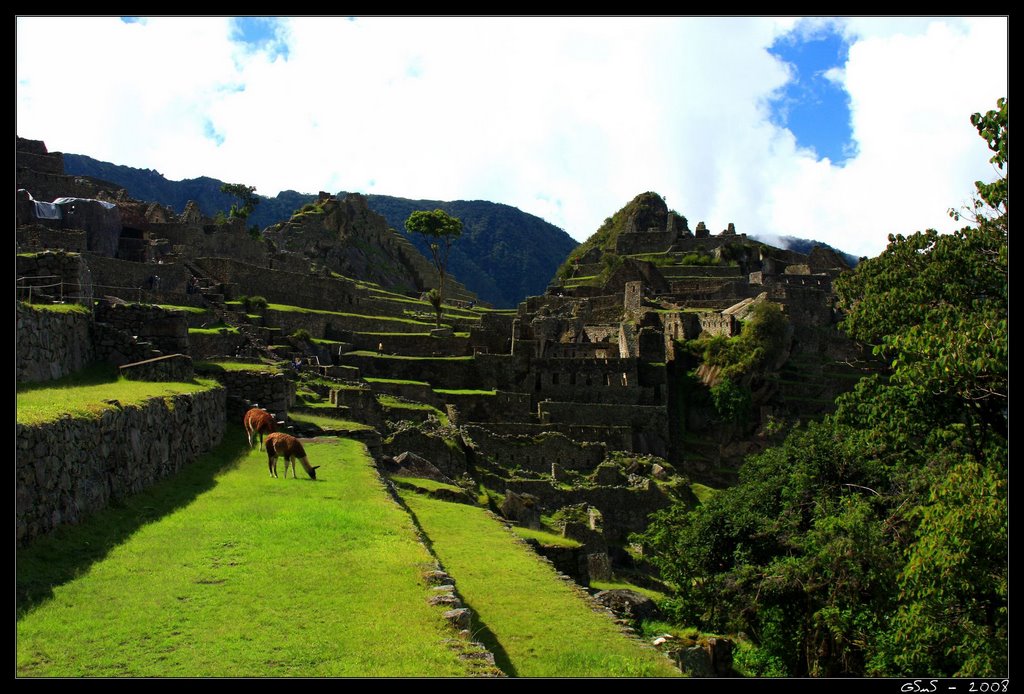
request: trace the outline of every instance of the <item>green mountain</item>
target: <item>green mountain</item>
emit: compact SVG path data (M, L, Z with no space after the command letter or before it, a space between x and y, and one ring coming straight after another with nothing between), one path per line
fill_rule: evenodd
M366 195L370 208L387 219L389 225L404 234L404 222L413 211L440 208L463 221L463 234L452 249L448 271L483 300L497 307L513 307L528 296L542 294L555 270L577 244L567 233L542 219L511 206L483 201L452 201L415 200L381 195ZM158 202L181 212L189 200L194 200L204 214L210 216L229 210L235 199L219 191L223 181L208 177L171 181L153 169L141 169L104 162L80 154L64 154L65 171L69 174L97 178L123 187L132 198ZM251 223L263 228L289 219L294 211L315 200L317 196L288 190L272 198L263 196L250 217ZM423 239L411 237L413 244L429 259L429 250Z
M382 195L366 195L370 208L385 217L394 229L404 232L404 222L413 211L441 209L463 221L463 234L453 246L449 263L450 269L459 280L483 299L498 307L514 307L526 297L544 293L550 279L561 262L578 244L565 232L540 218L510 206L484 201L456 201L414 200ZM430 256L427 242L414 235L411 239L423 255Z

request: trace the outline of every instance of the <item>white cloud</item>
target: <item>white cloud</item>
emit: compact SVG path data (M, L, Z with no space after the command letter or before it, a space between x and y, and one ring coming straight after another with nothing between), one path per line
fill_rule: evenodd
M466 19L312 18L285 20L280 37L288 43L288 57L232 43L229 20L159 18L132 24L110 19L19 18L17 22L18 128L20 135L45 140L50 148L161 171L172 179L204 175L251 184L270 196L285 187L308 192L345 189L421 198L495 200L541 215L582 240L637 193L655 189L694 224L704 219L714 231L733 221L741 232L815 236L853 252L872 254L883 249L886 234L942 224L945 210L969 195L974 179L988 177L984 146L967 121L969 113L990 108L1006 90L1006 20L850 21L845 28L853 41L848 64L829 73L850 91L858 155L840 169L798 147L791 133L768 123L767 99L789 79L786 66L765 51L776 37L794 27L811 32L814 23L755 19Z

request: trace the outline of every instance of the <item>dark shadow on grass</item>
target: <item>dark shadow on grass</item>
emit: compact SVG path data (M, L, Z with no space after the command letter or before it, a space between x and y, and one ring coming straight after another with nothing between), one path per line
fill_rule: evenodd
M33 608L51 599L55 588L87 572L92 564L101 560L142 526L155 521L190 503L199 495L212 488L217 475L237 466L248 448L242 426L228 424L221 444L181 470L178 474L126 499L112 502L111 506L93 515L79 525L60 527L48 535L37 539L17 552L16 577L16 610L19 618Z
M472 638L480 642L494 655L495 665L509 677L519 677L517 672L507 653L496 636L480 618L479 614L458 590L457 583L457 577L451 576L456 582L456 592L465 607L470 609L473 617L471 632ZM440 568L444 570L443 564L433 548L433 542L419 521L417 515L405 502L398 493L392 481L382 474L381 478L392 497L408 514L423 543Z
M473 639L483 644L485 648L493 654L495 659L495 665L509 677L518 677L518 674L508 655L495 635L480 618L478 611L474 609L472 605L463 599L463 605L471 610L473 616L471 634Z

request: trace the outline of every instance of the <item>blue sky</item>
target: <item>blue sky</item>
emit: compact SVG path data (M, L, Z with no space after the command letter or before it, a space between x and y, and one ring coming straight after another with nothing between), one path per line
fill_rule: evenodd
M831 25L809 34L795 30L777 38L768 52L792 67L791 79L783 86L778 97L771 100L772 122L791 131L795 137L798 145L814 150L819 158L827 157L832 163L841 164L857 153L851 125L850 98L843 85L837 78L848 59L850 40L844 36L840 27Z
M1003 18L814 18L272 18L92 18L26 17L16 19L17 134L45 141L49 148L162 172L173 180L204 175L255 186L263 194L349 190L430 199L484 199L516 206L553 222L581 241L636 194L653 189L690 220L717 231L734 222L739 232L819 238L852 253L873 255L883 250L888 234L954 228L946 210L967 202L975 180L994 178L984 144L969 123L970 113L991 108L1007 91L1007 21ZM74 56L77 76L68 73L67 56Z

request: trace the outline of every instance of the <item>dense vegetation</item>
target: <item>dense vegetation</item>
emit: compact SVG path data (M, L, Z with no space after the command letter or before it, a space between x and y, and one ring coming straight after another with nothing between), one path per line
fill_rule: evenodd
M783 444L747 461L737 487L719 492L693 511L678 506L660 514L643 538L665 578L677 586L676 617L712 630L744 631L760 644L756 666L766 675L1000 676L1008 673L1007 554L1007 358L1007 206L1005 178L995 184L977 184L979 201L967 215L973 224L946 236L930 230L907 237L891 235L888 249L836 283L848 334L870 345L888 367L838 400L836 414L791 434ZM991 161L1001 169L1007 165L1007 104L1001 99L997 110L971 118L995 153Z

